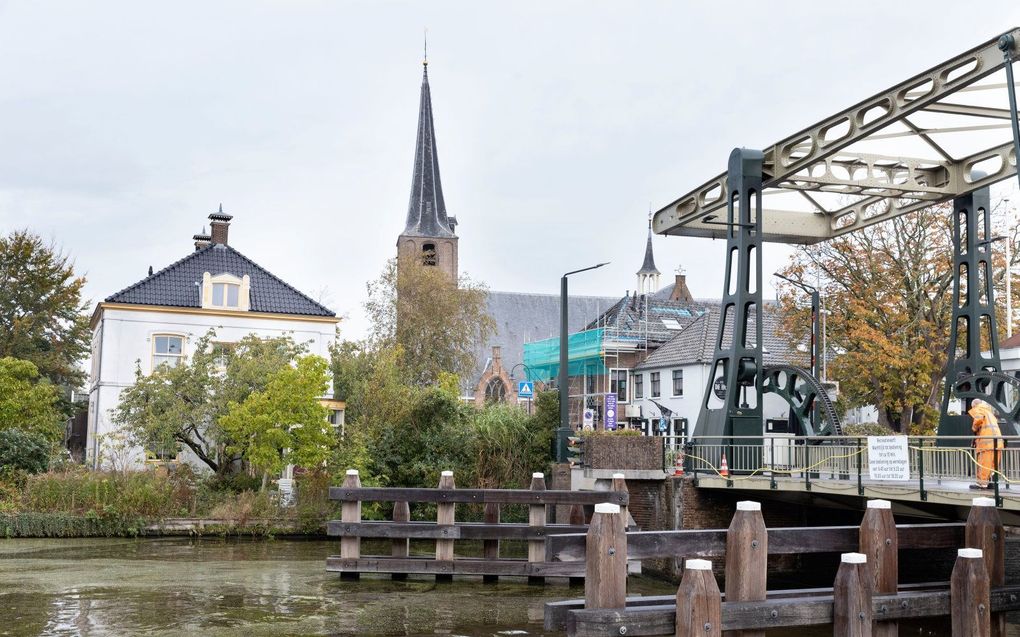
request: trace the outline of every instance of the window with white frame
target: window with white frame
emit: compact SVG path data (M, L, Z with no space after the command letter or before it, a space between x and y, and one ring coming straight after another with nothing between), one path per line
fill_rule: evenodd
M248 275L241 277L228 273L221 273L214 276L207 272L203 274L202 295L202 307L209 309L225 309L246 311L250 309L250 279Z
M660 372L650 372L651 398L656 398L660 397Z
M643 378L644 380L644 375L640 373L636 373L633 378L633 382L634 394L635 399L640 399L644 397L644 385Z
M152 367L154 369L164 364L175 366L179 364L183 357L183 353L184 337L180 335L162 334L157 334L152 337L153 344Z
M683 369L674 369L672 372L672 396L677 397L683 395Z
M614 369L610 371L610 392L616 394L618 403L624 403L628 402L627 383L628 371L624 369Z

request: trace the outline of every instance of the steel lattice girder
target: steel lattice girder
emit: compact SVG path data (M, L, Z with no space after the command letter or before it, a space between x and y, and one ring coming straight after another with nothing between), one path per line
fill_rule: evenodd
M1004 77L1004 60L997 37L782 140L765 149L763 193L771 200L785 199L786 205L766 205L763 214L763 240L793 243L816 243L937 203L944 202L1015 175L1017 162L1012 143ZM727 229L723 219L728 189L724 172L655 213L652 228L660 234L726 238ZM1007 32L1020 44L1020 27Z

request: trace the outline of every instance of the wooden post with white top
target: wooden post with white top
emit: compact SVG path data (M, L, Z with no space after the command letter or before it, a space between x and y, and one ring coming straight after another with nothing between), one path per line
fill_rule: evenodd
M341 507L341 521L347 523L361 523L361 501L344 501ZM360 558L360 537L342 537L341 542L341 548L340 555L341 559L352 559L356 560ZM344 488L357 488L361 487L359 471L355 469L347 469L343 484ZM340 579L359 580L359 572L343 572Z
M972 507L969 513L965 529L965 547L981 549L984 566L988 573L990 586L1005 586L1005 534L1000 515L993 498L985 497L977 497L972 500ZM991 618L991 637L1002 637L1006 636L1005 613L995 613Z
M875 595L896 594L898 586L898 535L891 509L891 503L886 500L870 500L861 524L859 539L859 551L866 556L873 579ZM896 637L898 633L898 623L894 621L876 622L874 629L874 637Z
M455 504L451 502L438 502L437 507L437 525L444 525L453 526L455 522ZM435 543L437 561L452 561L454 557L454 539L437 539ZM438 487L440 489L455 489L453 471L442 471ZM452 579L452 570L450 573L436 574L436 581L448 581Z
M722 637L722 620L721 595L712 570L711 561L700 559L693 559L685 561L684 572L676 596L675 637Z
M844 553L833 585L833 637L873 637L873 610L872 603L873 579L867 564L867 556L861 553Z
M739 501L726 535L725 590L727 601L761 601L766 599L767 573L768 533L762 516L760 503L752 501ZM727 631L727 635L734 637L764 637L765 631L748 630L744 631Z
M627 540L625 527L620 516L620 505L609 503L595 504L595 510L586 537L586 547L585 562L586 569L585 588L585 609L626 608L627 560Z
M528 541L528 563L535 563L544 562L546 557L546 547L544 538L538 538ZM529 509L529 527L546 527L547 509L545 504L530 504ZM534 472L530 487L532 491L546 491L544 474L540 472ZM530 584L544 584L544 577L536 576L529 576L528 580Z
M410 519L409 503L405 501L398 501L394 503L392 518L395 523L408 523ZM391 556L405 558L409 557L409 546L410 540L406 538L396 538L392 540L391 551ZM397 580L404 580L408 577L406 573L393 573L390 579Z
M951 593L951 637L990 637L991 633L990 592L989 577L981 549L973 548L958 549L958 556L952 572L950 585Z

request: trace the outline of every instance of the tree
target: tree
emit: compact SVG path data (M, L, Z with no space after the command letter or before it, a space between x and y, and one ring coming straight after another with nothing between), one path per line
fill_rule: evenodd
M228 451L239 454L255 469L263 473L263 489L267 483L269 474L278 473L289 463L311 468L320 465L326 460L335 441L333 429L327 421L328 411L319 401L328 389L327 362L322 357L310 355L298 358L295 366L285 366L274 373L263 390L253 391L240 403L230 401L227 414L219 417L218 422L230 440Z
M53 245L44 243L42 239L26 230L18 230L0 238L0 355L31 361L42 375L55 384L76 387L83 383L85 375L78 365L89 351L89 329L86 303L81 294L86 279L76 275L70 258Z
M400 346L403 355L402 366L409 382L422 386L435 385L442 371L467 378L474 373L476 347L493 333L494 323L486 308L487 288L463 276L457 284L439 269L411 262L401 264L399 269L395 259L389 261L382 275L368 286L369 300L365 306L373 325L371 339L377 347Z
M33 474L44 472L48 469L52 445L46 437L36 432L29 432L16 428L0 429L0 473L4 470L18 470Z
M792 279L820 288L827 311L827 340L831 358L828 375L840 381L841 398L850 406L876 405L879 412L879 423L898 432L928 429L935 425L943 388L952 308L952 215L947 205L926 208L822 243L799 247L782 273ZM810 328L810 311L798 302L804 293L785 285L780 296L780 305L791 342L805 342ZM1004 260L996 253L996 286L1003 280Z
M59 442L63 434L61 423L63 417L58 407L58 390L47 379L41 378L38 370L32 362L4 356L0 361L0 430L15 429L42 436L52 444Z
M231 402L242 403L251 393L264 391L278 371L289 366L306 348L287 337L262 339L254 335L247 336L234 345L225 363L210 345L215 334L211 331L199 339L190 359L175 366L162 365L147 376L136 367L135 384L121 392L119 404L113 413L113 420L126 430L135 444L151 449L172 449L182 445L189 449L214 472L224 473L235 461L244 459L227 451L231 441L219 425L219 418L227 413Z

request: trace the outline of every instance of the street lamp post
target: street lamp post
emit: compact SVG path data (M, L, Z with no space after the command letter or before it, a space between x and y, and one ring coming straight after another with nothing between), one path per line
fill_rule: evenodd
M561 278L560 318L558 385L559 399L559 426L556 433L556 461L560 463L567 462L567 438L571 431L569 420L569 406L568 343L568 276L606 266L608 262L607 262L565 273Z
M824 329L819 335L820 317L824 320L820 307L820 294L817 288L792 279L781 274L773 273L776 277L784 280L810 294L811 298L812 322L810 356L811 354L811 374L819 380L819 364L821 360L822 369L824 369ZM819 356L820 343L822 349L821 358Z
M512 392L515 379L514 373L517 368L521 367L525 370L526 376L526 380L531 381L533 376L530 368L525 363L521 362L514 365L511 369L509 375L511 382L511 390ZM532 412L532 404L534 400L534 395L532 398L528 399L528 415L530 416Z

